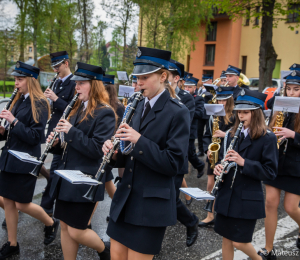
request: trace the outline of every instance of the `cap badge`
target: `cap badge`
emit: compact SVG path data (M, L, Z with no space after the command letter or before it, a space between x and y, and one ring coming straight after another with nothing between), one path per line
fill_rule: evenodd
M297 72L296 74L296 71L293 71L291 74L291 76L296 76Z
M78 64L76 64L75 69L76 72L78 69Z
M138 47L137 55L136 55L138 58L141 57L142 53L140 49Z
M293 64L293 68L296 68L296 64Z
M244 96L246 94L244 89L243 89L240 94L242 96Z
M20 63L18 61L16 64L16 68L20 68Z
M220 86L218 89L219 92L222 92L222 88Z

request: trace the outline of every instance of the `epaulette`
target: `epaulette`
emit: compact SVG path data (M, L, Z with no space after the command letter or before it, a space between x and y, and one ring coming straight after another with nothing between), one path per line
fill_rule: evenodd
M170 100L177 104L178 106L182 107L184 104L178 100L179 99L173 98L171 96Z

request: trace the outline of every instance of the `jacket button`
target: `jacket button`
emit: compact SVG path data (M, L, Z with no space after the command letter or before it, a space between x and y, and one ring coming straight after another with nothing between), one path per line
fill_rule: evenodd
M129 171L132 172L132 169L130 167Z
M143 154L143 151L139 151L139 154Z
M131 158L132 161L134 159L132 155Z
M61 97L64 98L64 96Z
M52 113L55 114L55 112Z
M69 142L72 142L72 140L69 140Z
M128 185L128 189L132 188L131 187L131 185Z
M9 149L9 146L7 146L7 149Z
M65 163L66 162L62 163L65 164Z

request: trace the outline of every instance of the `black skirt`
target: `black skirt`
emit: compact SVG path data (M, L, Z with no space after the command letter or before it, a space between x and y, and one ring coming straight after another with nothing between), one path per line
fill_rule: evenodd
M211 165L208 161L207 168L207 175L214 175L214 172L213 174L214 169L211 169Z
M277 176L274 180L270 181L264 181L263 183L285 191L293 194L300 195L300 178L298 177L291 176L277 175Z
M12 173L1 171L0 174L0 196L20 203L28 203L32 202L32 200L37 179L37 178L30 174Z
M155 255L159 254L166 229L166 227L153 227L139 226L127 223L124 222L124 214L121 214L117 222L114 222L111 217L108 225L107 232L108 236L113 239L134 251L144 254Z
M88 203L76 202L70 202L59 200L57 198L55 208L54 217L62 221L68 225L69 226L78 229L84 230L86 229L91 216L96 204L87 202Z
M241 219L229 217L220 214L216 214L214 230L217 233L223 237L228 239L234 242L243 243L250 243L252 240L253 235L256 223L256 219Z

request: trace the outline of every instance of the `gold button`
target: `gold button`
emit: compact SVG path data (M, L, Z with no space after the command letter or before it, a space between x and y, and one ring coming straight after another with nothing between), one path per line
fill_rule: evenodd
M132 155L131 158L132 161L134 159Z
M131 167L129 171L132 172L132 171Z
M143 154L143 151L139 151L139 154Z
M128 185L129 190L131 187L131 185Z

